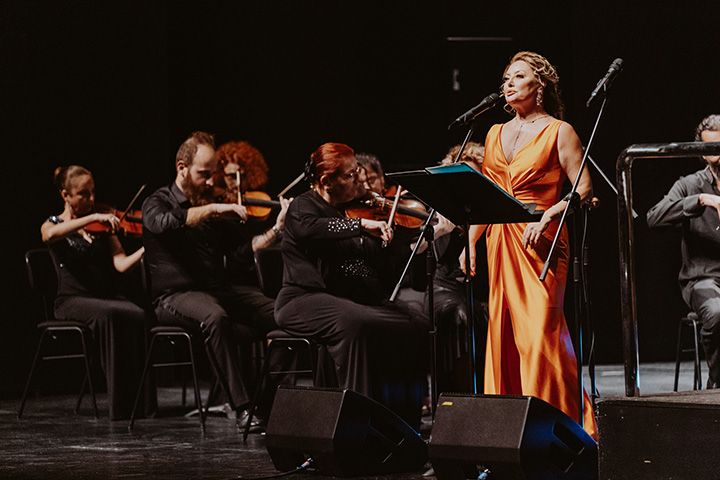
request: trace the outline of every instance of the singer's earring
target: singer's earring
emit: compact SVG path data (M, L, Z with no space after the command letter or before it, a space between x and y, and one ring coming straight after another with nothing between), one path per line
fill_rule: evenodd
M536 101L537 106L542 106L543 104L543 92L542 88L539 88L537 92Z

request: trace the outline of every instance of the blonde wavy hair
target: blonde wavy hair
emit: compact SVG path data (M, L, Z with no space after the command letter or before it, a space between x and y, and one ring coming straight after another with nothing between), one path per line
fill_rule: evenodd
M482 169L482 165L484 158L485 148L482 144L474 142L468 142L459 160L459 161L468 163L474 168L479 171ZM453 163L462 145L456 145L451 147L440 163L442 165L448 165Z
M512 57L503 74L504 77L510 65L518 61L524 61L532 70L536 80L539 82L542 88L542 105L546 112L555 117L561 119L564 117L564 107L561 97L559 85L559 78L556 68L544 57L538 53L527 51L520 51ZM514 109L506 104L504 108L508 113L515 114Z

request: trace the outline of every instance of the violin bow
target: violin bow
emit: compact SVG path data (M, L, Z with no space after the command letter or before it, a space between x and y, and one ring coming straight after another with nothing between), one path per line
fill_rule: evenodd
M122 221L126 216L131 209L134 204L146 187L146 184L143 184L139 189L130 202L126 208L122 213L120 220Z
M238 204L239 206L243 206L242 200L241 181L240 172L239 170L235 172L236 185L238 192Z
M388 222L388 226L392 228L394 221L395 216L399 202L401 196L403 192L401 186L398 186L397 192L389 215Z
M290 190L301 181L305 178L305 173L303 172L295 179L282 190L278 195L278 197L282 197Z

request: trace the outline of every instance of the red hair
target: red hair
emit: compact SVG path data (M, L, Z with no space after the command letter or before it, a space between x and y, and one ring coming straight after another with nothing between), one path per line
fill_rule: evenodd
M230 163L234 163L239 165L242 178L242 185L243 191L252 190L259 190L264 188L268 181L268 167L262 154L254 147L246 141L230 142L221 145L216 151L216 155L218 162L215 178L215 185L224 188L224 170L226 165Z
M312 183L318 183L320 178L324 175L331 176L337 175L342 165L342 161L350 157L355 157L354 149L344 144L338 143L325 143L319 147L316 151L311 154L309 162L306 169L306 174L308 174Z

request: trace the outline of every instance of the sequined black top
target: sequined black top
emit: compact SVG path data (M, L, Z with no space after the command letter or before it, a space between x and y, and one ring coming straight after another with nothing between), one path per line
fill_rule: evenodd
M289 287L299 287L315 291L320 290L360 302L370 304L378 303L381 296L378 278L383 254L380 240L364 233L361 228L361 220L357 218L352 219L346 218L343 210L329 204L314 191L308 191L295 198L288 209L282 246L284 265L284 274L283 285Z
M70 296L113 297L115 291L117 272L113 266L108 234L102 234L94 237L91 243L78 233L74 233L61 240L47 244L58 275L58 300ZM46 221L55 224L63 223L63 220L56 216L51 216Z

